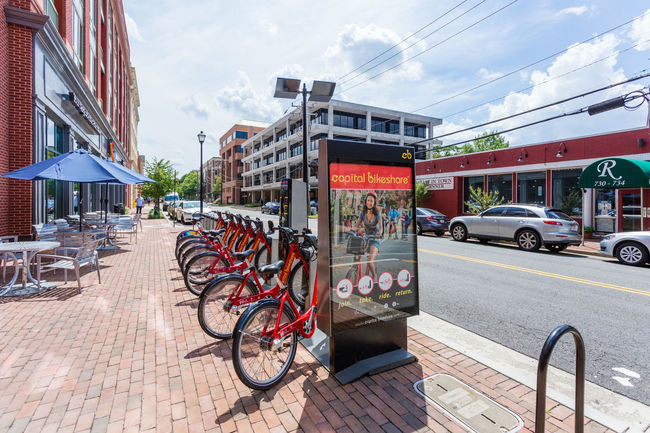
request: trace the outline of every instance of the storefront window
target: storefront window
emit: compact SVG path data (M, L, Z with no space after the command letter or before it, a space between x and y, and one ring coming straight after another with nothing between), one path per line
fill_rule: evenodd
M463 210L465 214L470 212L467 202L470 201L470 186L475 189L479 188L484 191L484 176L473 176L471 177L465 177L464 180Z
M623 192L621 196L622 204L621 208L622 218L622 231L640 231L642 228L641 196L640 189L633 192Z
M488 175L488 192L494 192L492 191L498 192L498 197L503 199L504 203L512 202L512 174L502 174L498 175Z
M615 220L617 215L616 202L616 189L594 189L594 196L596 208L595 230L601 232L615 232Z
M569 216L582 216L582 194L578 184L580 175L583 171L580 169L570 169L566 170L554 170L552 173L552 207L560 209Z
M49 179L45 181L46 197L46 222L50 222L55 219L63 217L64 207L63 197L64 193L64 182ZM58 156L64 152L63 143L63 132L62 128L51 120L46 117L46 136L45 159L49 159Z
M517 173L517 202L522 203L546 205L546 174L543 170L538 172L533 172Z

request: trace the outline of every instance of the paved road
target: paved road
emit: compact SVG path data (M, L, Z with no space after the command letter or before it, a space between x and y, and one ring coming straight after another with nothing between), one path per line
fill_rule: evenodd
M420 236L419 240L420 308L435 316L534 358L538 358L546 337L557 325L570 324L577 328L584 338L587 356L586 379L645 404L650 404L650 369L648 361L650 350L650 334L648 330L650 314L650 267L638 268L621 265L616 261L574 254L525 253L512 246L488 244L482 245L476 242L457 243L447 238ZM554 351L550 364L567 371L575 372L574 345L571 336L564 336Z
M647 359L650 352L650 266L639 268L620 265L614 260L567 253L555 254L547 252L525 253L512 246L492 244L483 245L476 242L456 243L447 237L439 238L426 235L419 237L420 301L421 310L522 353L537 359L547 335L558 325L570 324L580 331L585 341L587 358L586 375L587 380L646 404L650 404L650 367ZM554 351L550 364L567 371L575 373L574 345L571 336L564 336ZM278 217L261 214L255 211L244 210L240 213L276 222ZM316 220L310 219L309 225L315 232Z

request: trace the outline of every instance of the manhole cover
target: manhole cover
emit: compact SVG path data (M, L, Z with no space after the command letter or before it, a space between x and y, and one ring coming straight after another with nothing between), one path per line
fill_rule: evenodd
M415 390L436 405L469 431L477 433L514 433L523 427L523 420L516 414L448 374L437 374L414 383Z

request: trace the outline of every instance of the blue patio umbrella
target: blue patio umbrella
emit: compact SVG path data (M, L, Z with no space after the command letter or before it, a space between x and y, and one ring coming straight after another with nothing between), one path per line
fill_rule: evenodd
M140 183L139 179L119 169L113 164L107 162L83 149L77 149L47 160L43 161L1 175L5 177L26 180L40 180L51 179L63 181L85 183L102 183L107 182L125 184ZM83 207L82 202L82 190L80 190L79 210L80 218L80 231L82 226Z
M129 177L134 178L134 182L128 182L131 184L140 184L152 182L156 182L155 181L141 174L122 165L108 160L104 160L112 169L116 169L124 173ZM122 184L122 182L106 182L104 199L102 201L106 207L105 211L105 222L107 222L107 214L108 209L107 202L108 202L107 195L108 189L107 191L108 184Z

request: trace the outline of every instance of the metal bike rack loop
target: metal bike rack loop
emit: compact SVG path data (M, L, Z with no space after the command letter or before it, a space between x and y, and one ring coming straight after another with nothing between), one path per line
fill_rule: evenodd
M548 337L542 349L539 360L537 375L537 390L535 424L535 433L544 433L545 429L546 399L546 387L548 366L552 352L558 340L566 333L572 333L576 347L576 370L575 393L575 433L584 433L584 393L585 371L585 353L584 342L580 333L573 327L569 325L562 325L554 329Z

